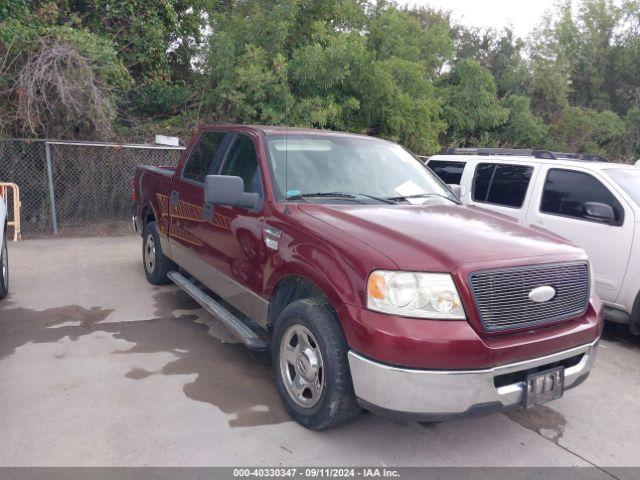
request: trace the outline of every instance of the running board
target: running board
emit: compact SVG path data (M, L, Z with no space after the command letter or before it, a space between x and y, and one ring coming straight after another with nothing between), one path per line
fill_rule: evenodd
M171 271L167 275L170 280L183 290L208 312L223 322L228 329L251 350L262 351L269 349L267 343L242 321L217 302L191 281L176 271Z

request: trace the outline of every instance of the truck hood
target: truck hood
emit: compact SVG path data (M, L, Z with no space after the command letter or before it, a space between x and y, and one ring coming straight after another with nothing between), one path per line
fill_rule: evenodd
M398 205L389 206L300 204L299 208L304 212L358 239L388 257L401 269L420 271L454 271L460 267L495 268L504 266L587 259L584 251L549 233L524 227L500 215L470 207L455 205L446 206Z

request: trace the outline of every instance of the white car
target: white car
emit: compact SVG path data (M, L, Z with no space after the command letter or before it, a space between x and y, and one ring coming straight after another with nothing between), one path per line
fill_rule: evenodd
M455 149L430 157L426 163L445 183L461 186L452 188L465 204L473 205L512 217L523 225L543 228L569 240L585 249L590 257L594 273L596 290L604 302L606 320L628 324L632 333L640 335L640 167L609 162L599 156L558 153L546 151L494 149Z
M8 255L6 234L7 228L7 211L6 206L2 197L0 197L0 299L4 298L8 294L9 282Z

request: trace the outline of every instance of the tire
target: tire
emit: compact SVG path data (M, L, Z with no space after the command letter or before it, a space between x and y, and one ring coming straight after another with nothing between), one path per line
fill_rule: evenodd
M142 252L143 266L147 280L154 285L163 285L171 282L167 275L168 272L178 268L162 251L161 245L156 222L152 221L145 226L143 234Z
M322 298L308 298L295 301L285 307L277 319L272 340L272 366L278 392L285 407L292 418L304 427L314 430L325 430L352 419L358 415L361 410L357 403L353 388L347 357L347 344L334 313Z
M640 292L638 292L633 304L629 325L629 330L632 335L640 336Z
M8 249L7 244L6 233L3 239L2 245L0 245L0 300L6 297L8 293L9 289L9 270Z

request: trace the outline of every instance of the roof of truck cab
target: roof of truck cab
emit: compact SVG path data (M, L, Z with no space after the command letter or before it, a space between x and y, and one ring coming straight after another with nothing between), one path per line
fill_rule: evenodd
M297 134L328 135L332 135L346 137L363 138L385 142L388 142L388 140L372 136L348 132L344 132L320 129L282 126L252 125L231 124L229 125L211 125L203 128L205 129L215 127L224 127L225 130L242 129L249 129L258 131L266 135Z
M428 161L433 160L458 161L467 162L465 161L477 160L485 162L493 162L497 161L501 163L531 162L548 165L580 167L595 170L626 169L638 169L634 165L610 162L595 161L575 160L562 158L556 159L546 159L529 156L503 155L485 155L437 154L428 158Z

